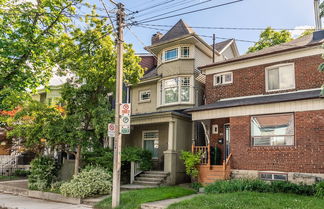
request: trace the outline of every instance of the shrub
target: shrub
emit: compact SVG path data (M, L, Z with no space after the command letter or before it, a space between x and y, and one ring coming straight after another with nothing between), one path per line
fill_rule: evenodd
M28 177L26 176L30 175L30 171L29 170L25 170L19 169L15 171L14 174L15 176L22 177Z
M317 183L315 187L315 196L320 198L324 198L324 181L320 181L322 182Z
M110 193L112 185L112 181L111 176L104 168L96 167L88 167L83 170L77 175L72 177L74 178L69 182L61 184L60 191L62 195L66 196L82 198L90 197L96 195L102 194L106 194Z
M313 185L295 184L290 182L284 181L273 181L270 183L261 180L255 179L233 179L235 180L222 181L218 181L212 184L208 185L205 189L206 193L221 193L238 192L247 191L262 192L285 193L291 193L303 195L314 195L315 189Z
M278 193L291 193L303 195L314 195L315 190L314 185L296 184L290 182L284 181L272 181L271 184L271 192Z
M35 158L31 163L30 174L28 177L28 188L32 190L36 190L45 191L56 179L58 169L54 159L46 156L40 156L42 157Z
M200 162L201 158L201 153L194 153L186 151L182 151L181 154L180 159L184 160L184 162L186 169L186 174L192 177L192 178L196 178L198 176L199 172L197 168L197 166Z
M192 182L191 184L191 188L195 189L193 190L199 191L199 188L203 187L202 186L202 184L198 182Z
M152 155L150 151L145 150L138 147L127 147L122 150L122 161L125 162L137 162L140 164L140 168L145 171L148 170L150 170L152 167Z

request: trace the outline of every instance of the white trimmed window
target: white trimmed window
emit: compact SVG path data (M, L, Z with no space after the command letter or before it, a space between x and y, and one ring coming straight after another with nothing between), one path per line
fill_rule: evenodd
M192 88L193 82L192 77L175 77L177 78L172 78L164 80L161 81L161 87L160 92L161 90L161 95L160 104L163 105L174 104L187 103L191 103L193 100L193 86Z
M266 90L269 91L273 91L290 89L294 89L295 87L295 81L294 64L290 63L289 64L285 64L268 67L266 69Z
M171 60L178 59L178 48L173 48L175 49L171 49L164 52L164 55L165 61L169 61Z
M161 54L161 60L165 61L169 61L174 60L181 58L189 58L190 56L190 47L188 46L183 46L179 47L176 47L172 49L166 50ZM179 52L180 50L180 54Z
M215 74L214 77L214 86L226 84L232 84L233 82L233 73L231 72L225 72L227 73L223 73Z
M150 100L151 92L150 90L146 90L144 91L140 91L139 94L139 98L140 102L149 102Z
M294 145L294 116L291 112L286 114L277 114L269 115L251 116L251 128L252 146L290 146Z
M143 131L143 149L150 151L152 153L152 157L153 159L157 159L158 157L159 139L159 132L154 130L155 131Z
M184 58L188 58L190 54L189 53L190 49L189 51L189 47L181 47L181 57Z

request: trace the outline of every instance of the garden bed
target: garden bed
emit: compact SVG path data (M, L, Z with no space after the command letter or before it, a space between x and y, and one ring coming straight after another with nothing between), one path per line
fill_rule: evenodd
M286 208L303 209L322 209L324 204L324 199L314 197L298 195L294 194L272 193L245 192L244 192L234 192L236 193L214 194L209 194L198 196L192 199L173 204L167 208L170 209L208 209L212 208L223 209L233 208L248 209L282 209Z
M193 194L195 193L195 191L191 189L176 186L172 187L170 186L168 187L162 187L145 189L139 190L135 190L122 193L121 194L120 205L117 209L135 209L140 208L141 204L145 203L174 198L181 197ZM95 208L100 209L110 209L111 207L111 197L109 197L95 205Z

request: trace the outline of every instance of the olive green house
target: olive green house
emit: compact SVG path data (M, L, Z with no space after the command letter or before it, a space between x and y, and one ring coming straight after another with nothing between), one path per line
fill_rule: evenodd
M198 123L193 122L190 115L186 114L183 110L204 104L204 89L205 77L196 67L213 63L213 46L207 43L194 32L190 27L181 20L164 35L158 32L152 36L152 44L144 48L150 53L146 56L142 55L142 66L147 67L146 72L139 84L129 87L130 102L132 106L131 125L131 131L130 135L123 135L123 146L139 146L152 152L154 164L153 170L169 175L166 184L176 184L185 181L186 177L184 163L179 158L181 150L191 150L193 140L197 140L199 135L204 135L203 130ZM214 60L215 62L238 56L238 51L234 40L231 39L214 45ZM135 183L150 183L149 177L136 180Z

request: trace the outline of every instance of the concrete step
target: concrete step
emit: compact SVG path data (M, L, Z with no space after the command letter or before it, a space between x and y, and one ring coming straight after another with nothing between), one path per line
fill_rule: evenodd
M143 173L148 174L159 174L162 175L160 174L165 175L169 175L169 173L168 172L160 171L146 171Z
M147 181L142 181L136 180L132 183L142 185L160 185L161 182Z
M148 174L142 173L144 174L140 174L139 177L143 177L156 178L163 178L167 177L167 175L161 174Z
M140 181L146 181L155 182L159 182L163 181L164 178L155 178L141 177L136 177L135 180Z

